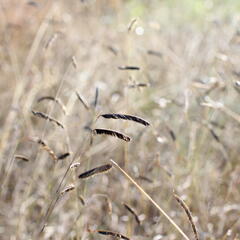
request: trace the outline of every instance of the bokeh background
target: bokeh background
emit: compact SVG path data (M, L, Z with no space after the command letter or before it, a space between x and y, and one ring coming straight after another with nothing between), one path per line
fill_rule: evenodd
M191 211L200 239L239 240L240 188L239 140L240 128L240 70L239 66L240 46L240 1L236 0L60 0L32 1L1 0L0 5L0 212L0 239L107 239L94 231L100 229L118 232L134 240L182 239L180 234L173 227L140 192L115 167L108 173L84 180L77 179L79 174L94 167L109 163L109 159L113 159L136 180L182 229L190 239L195 239L188 218L173 196L173 192L178 194ZM102 119L99 115L106 113L119 113L135 115L147 120L151 124L148 128L129 121ZM131 141L127 143L110 136L92 136L90 129L105 128L119 131L131 137ZM64 124L64 129L53 123L33 115L32 110L42 112ZM63 160L53 161L49 148L57 156L69 151L70 156ZM132 214L124 207L123 202L132 207L142 222L139 226ZM76 185L74 190L59 196L56 190L62 191L70 184ZM119 66L138 66L139 71L119 70ZM56 101L37 101L43 96L52 96ZM79 167L68 170L71 163L80 163ZM47 150L38 143L39 138L47 144ZM17 155L25 156L29 161L20 160ZM79 101L76 91L87 106Z

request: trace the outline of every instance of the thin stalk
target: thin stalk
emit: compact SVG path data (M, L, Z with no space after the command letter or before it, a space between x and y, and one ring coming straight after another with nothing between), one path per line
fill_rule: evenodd
M122 172L130 182L132 182L145 197L161 212L168 220L178 231L186 240L190 240L186 235L180 228L171 218L154 200L148 195L145 191L137 182L133 180L133 178L128 175L116 162L111 159L110 160L120 172Z

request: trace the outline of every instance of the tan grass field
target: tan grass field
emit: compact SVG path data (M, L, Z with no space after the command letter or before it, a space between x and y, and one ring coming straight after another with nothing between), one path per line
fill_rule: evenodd
M177 0L84 0L59 0L31 1L1 0L0 5L0 220L0 240L45 239L104 240L108 239L155 240L193 239L208 240L240 240L240 147L240 66L240 22L238 1Z

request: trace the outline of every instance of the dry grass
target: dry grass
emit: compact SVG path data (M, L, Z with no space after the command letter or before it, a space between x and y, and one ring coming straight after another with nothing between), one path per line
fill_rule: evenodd
M231 0L224 4L222 0L204 1L200 0L166 1L107 0L63 1L31 1L3 0L0 4L0 163L0 239L79 239L83 240L121 238L136 240L184 239L216 240L239 240L240 189L239 138L240 132L239 83L240 41L239 30L240 22L236 9L240 3ZM180 204L185 210L178 206L173 191L181 195ZM92 178L78 179L81 173L93 174ZM113 159L117 164L106 174L111 167L109 159ZM98 174L96 166L103 166ZM192 226L198 231L193 233Z

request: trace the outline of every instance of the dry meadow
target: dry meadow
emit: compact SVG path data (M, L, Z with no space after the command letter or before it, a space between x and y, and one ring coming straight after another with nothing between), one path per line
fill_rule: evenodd
M238 0L184 0L180 1L174 0L46 0L40 1L0 0L0 223L0 240L39 239L105 240L109 239L154 240L175 240L179 239L204 240L240 240L240 147L240 19L239 14L240 8Z

